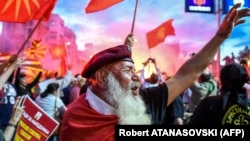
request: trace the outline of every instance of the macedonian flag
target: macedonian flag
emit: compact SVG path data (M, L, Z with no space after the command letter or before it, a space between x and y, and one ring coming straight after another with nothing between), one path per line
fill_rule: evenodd
M10 22L17 22L24 23L34 19L41 19L43 16L44 20L47 20L48 19L56 3L56 0L0 0L0 19L1 21Z
M43 59L47 51L47 50L46 46L42 46L41 43L42 39L38 40L33 40L32 43L31 47L25 50L24 51L23 53L27 59L39 60Z

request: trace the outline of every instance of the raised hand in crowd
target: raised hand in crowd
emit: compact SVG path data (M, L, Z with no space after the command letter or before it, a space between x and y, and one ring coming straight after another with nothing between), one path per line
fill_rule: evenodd
M24 111L24 107L25 108L22 104L24 97L18 97L16 100L15 105L14 105L12 113L11 118L9 121L9 123L7 127L4 132L4 136L6 141L10 141L12 139L16 129L18 123L20 119L21 118Z
M166 81L153 88L140 89L140 85L138 76L136 72L131 50L126 44L115 46L101 51L95 54L85 66L82 72L82 76L88 79L91 79L91 86L88 87L86 94L82 95L68 107L63 119L59 137L60 141L78 141L83 140L87 141L94 140L115 140L115 125L148 124L158 125L164 123L165 112L170 104L189 87L193 84L196 79L200 76L206 67L210 64L221 45L230 35L234 26L245 22L241 18L248 16L250 16L249 9L238 9L241 4L235 4L226 16L217 32L199 52L190 59L186 61L172 77Z
M239 10L236 10L241 7L241 3L238 3L236 4L231 8L229 12L225 17L222 22L220 27L219 28L219 29L216 34L216 36L221 38L222 39L227 39L230 35L234 27L240 24L245 23L245 19L241 19L244 17L249 16L250 12L249 14L249 10L248 8L244 8Z
M23 57L18 57L15 55L14 55L7 61L5 62L9 63L11 63L3 68L0 68L3 70L0 70L1 71L0 78L0 88L1 90L4 84L8 79L15 69L17 67L21 65L25 60L25 58Z
M239 2L238 4L234 5L231 9L227 14L221 24L218 30L215 35L198 53L185 63L184 63L178 71L174 78L170 79L170 81L168 81L169 93L171 93L171 95L169 95L168 103L171 103L176 97L180 93L186 90L181 88L186 88L192 84L194 80L195 80L200 76L203 71L212 61L220 46L230 35L233 29L236 25L239 25L245 22L244 17L249 16L250 16L250 13L248 8L244 8L238 9L241 5ZM175 81L175 79L181 80L179 81ZM180 84L178 84L174 82L178 82ZM173 89L172 87L173 84Z
M133 47L135 42L135 40L133 36L135 35L132 33L130 33L126 38L124 44L130 46L128 47Z

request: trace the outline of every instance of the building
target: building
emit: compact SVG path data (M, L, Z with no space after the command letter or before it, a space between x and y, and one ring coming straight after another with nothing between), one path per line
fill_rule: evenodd
M2 27L2 34L0 38L1 43L0 52L3 52L13 54L17 53L22 46L24 46L24 50L31 47L32 40L38 40L42 39L41 44L47 47L45 57L38 60L42 63L44 70L53 70L58 71L62 58L64 58L68 64L72 64L73 68L73 73L78 73L82 70L82 66L78 64L82 62L78 54L78 49L76 43L76 36L74 32L70 29L64 25L63 19L57 14L51 14L50 18L46 21L41 21L38 26L38 20L33 20L29 22L25 23L19 23L3 22ZM65 50L66 52L63 57L59 57L55 58L52 54L53 54L54 46L60 46L60 48ZM29 38L32 32L33 32L32 36ZM26 39L27 43L24 45ZM38 27L35 29L36 25ZM22 52L19 53L22 55Z

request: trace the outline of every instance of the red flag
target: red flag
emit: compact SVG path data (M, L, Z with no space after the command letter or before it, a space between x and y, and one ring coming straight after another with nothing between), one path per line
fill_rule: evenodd
M65 56L67 56L67 52L65 46L66 45L60 44L62 45L53 45L50 47L50 51L53 59L57 59L61 58Z
M88 5L85 9L86 14L87 13L90 13L100 11L108 8L123 1L124 0L90 0L89 4Z
M147 41L148 47L149 49L154 47L165 40L166 37L170 35L175 35L175 30L172 25L173 19L170 19L168 20L156 28L146 34Z
M59 70L58 72L58 76L62 76L62 77L66 75L67 69L67 65L65 57L62 57Z
M44 17L43 21L44 20L48 20L49 16L50 16L53 9L55 5L57 0L0 0L0 19L1 21L10 22L17 22L24 23L29 21L33 19L38 19L38 20Z

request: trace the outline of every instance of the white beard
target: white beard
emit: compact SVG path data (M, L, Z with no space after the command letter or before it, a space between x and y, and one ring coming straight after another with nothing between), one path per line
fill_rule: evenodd
M142 125L151 124L151 117L147 114L146 113L146 108L145 104L140 95L136 96L133 95L131 89L131 85L130 85L125 89L121 87L118 81L117 81L112 73L109 73L107 77L108 81L108 89L105 95L108 101L113 105L115 105L117 115L119 119L119 124L124 125L128 124L131 125L137 125L135 124Z

